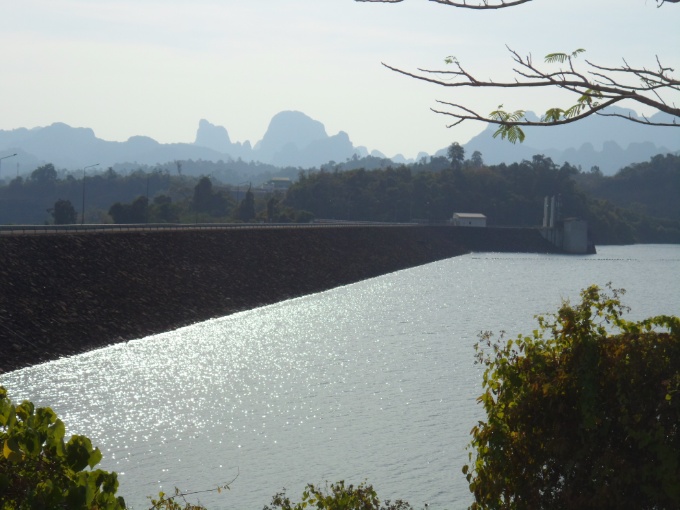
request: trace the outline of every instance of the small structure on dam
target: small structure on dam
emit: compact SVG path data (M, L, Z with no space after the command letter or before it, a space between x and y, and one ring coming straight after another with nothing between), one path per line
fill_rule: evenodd
M454 213L451 221L452 225L456 226L477 227L487 227L487 218L484 214L478 213Z
M542 236L554 245L567 253L574 254L595 254L595 248L589 234L588 221L576 218L561 218L561 198L557 196L550 197L546 196L544 202L544 209L543 224L540 230Z

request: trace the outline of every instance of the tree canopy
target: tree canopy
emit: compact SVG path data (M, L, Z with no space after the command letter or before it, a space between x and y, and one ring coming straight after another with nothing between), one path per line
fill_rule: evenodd
M256 214L255 209L255 200L253 192L251 191L251 187L250 185L245 194L245 196L238 206L238 218L242 221L246 222L250 221L254 219Z
M303 510L307 508L316 508L320 510L413 510L413 506L402 500L381 502L376 492L371 485L364 482L357 486L345 484L344 480L335 483L327 484L325 489L313 484L308 484L303 492L300 503L294 503L286 496L285 491L275 494L272 499L271 506L265 506L262 510Z
M517 164L484 165L482 153L477 152L461 162L440 157L406 166L370 170L358 169L306 172L291 187L280 206L311 212L316 218L355 221L387 221L404 222L419 221L442 222L449 220L454 212L477 212L485 214L491 226L537 226L541 224L545 196L561 195L563 217L578 217L588 220L595 244L626 244L638 242L680 243L680 205L676 198L680 192L680 155L655 156L650 162L624 169L614 177L591 171L582 171L570 164L557 165L551 158L538 154ZM462 148L452 143L454 156L465 157Z
M527 119L524 109L506 111L501 103L496 110L486 114L480 113L463 104L440 100L433 112L453 118L450 128L467 120L479 121L500 126L494 136L499 135L513 143L523 141L525 136L521 126L556 126L574 122L595 114L606 116L621 117L630 121L648 125L671 127L680 127L680 107L677 106L680 98L680 80L674 74L674 69L664 65L658 55L653 66L630 65L624 58L620 65L604 65L584 59L580 66L577 57L586 51L580 48L570 52L558 52L545 55L544 66L538 65L531 54L525 56L508 47L515 65L513 70L517 77L512 81L500 81L492 79L481 79L469 72L455 56L446 57L445 62L451 69L419 69L413 72L383 63L389 69L406 76L445 87L465 87L487 89L526 89L545 88L568 92L574 97L573 104L567 108L551 107L537 120ZM533 0L428 0L453 7L472 9L498 9L514 7ZM625 101L652 108L669 116L667 120L652 119L648 116L636 117L609 111L608 107ZM404 0L354 0L361 2L396 3ZM680 3L680 0L656 0L659 7L665 3Z
M57 173L55 168L53 164L49 163L36 168L31 174L31 179L32 179L38 182L49 182L53 181L57 179Z
M148 222L148 199L144 196L139 196L130 204L118 202L114 203L110 208L108 213L116 224L138 224Z
M59 199L55 203L53 208L49 209L49 211L53 217L55 225L75 224L77 219L77 214L75 209L70 200Z
M477 360L485 369L483 380L484 391L479 398L487 418L472 429L470 463L463 468L475 499L472 509L570 509L593 508L649 509L676 508L680 506L680 362L680 318L661 315L637 322L627 321L621 317L626 310L619 301L620 291L607 292L593 286L582 291L580 304L564 303L555 316L539 318L539 328L530 335L508 340L495 340L486 332L477 348Z

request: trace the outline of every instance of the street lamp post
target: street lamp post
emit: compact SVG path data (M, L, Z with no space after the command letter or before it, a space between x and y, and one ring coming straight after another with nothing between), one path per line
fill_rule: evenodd
M0 157L0 166L2 160L16 156L17 156L17 153L9 155L8 156ZM0 167L0 178L1 176L1 165Z
M99 163L83 167L83 173L82 194L82 204L81 225L85 224L84 223L85 200L85 176L86 172L85 172L88 168L92 168L97 166L100 164Z

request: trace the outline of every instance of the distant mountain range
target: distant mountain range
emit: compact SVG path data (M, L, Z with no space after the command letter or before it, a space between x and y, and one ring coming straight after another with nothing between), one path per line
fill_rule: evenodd
M509 163L525 159L530 160L533 155L540 154L549 157L558 164L568 162L585 170L597 165L605 175L611 175L631 163L642 162L657 154L675 153L680 151L680 127L669 127L647 126L619 118L594 115L581 121L570 124L546 128L532 127L523 128L526 135L525 143L512 144L498 138L492 138L496 128L491 126L464 145L468 157L475 151L480 151L486 164ZM634 111L611 106L606 112L626 115L642 120ZM673 122L674 118L666 114L659 113L649 118L654 122ZM526 114L529 120L539 120L536 115L530 112Z
M58 168L74 170L96 163L103 169L116 164L154 165L183 160L228 161L232 160L257 161L281 167L317 167L330 161L343 162L350 158L369 156L369 151L364 147L355 147L346 132L328 135L322 123L296 111L283 111L273 117L262 139L253 146L248 142L232 142L225 127L214 125L204 119L199 122L195 142L162 144L147 136L134 136L123 142L106 141L96 137L92 129L71 127L62 123L28 129L0 130L0 158L17 152L17 157L2 162L0 179L27 173L44 163L51 162ZM478 150L487 164L509 163L531 158L534 154L543 154L559 164L567 161L586 170L596 165L607 175L631 163L645 161L655 154L680 151L680 128L649 127L620 119L594 116L577 123L550 128L526 128L526 143L514 145L492 137L495 128L491 126L464 145L467 157ZM394 156L395 164L408 162L401 156ZM617 112L636 116L635 112L618 108ZM371 151L370 156L386 157L378 151ZM447 148L443 148L434 155L445 155ZM430 156L423 152L416 159ZM651 120L662 120L659 114Z

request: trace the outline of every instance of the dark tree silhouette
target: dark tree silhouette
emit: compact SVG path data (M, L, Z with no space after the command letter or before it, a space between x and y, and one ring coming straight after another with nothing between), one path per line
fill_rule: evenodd
M192 202L194 210L201 212L206 212L210 210L211 201L213 193L211 180L207 177L203 176L199 181L194 188L193 200Z
M254 195L249 187L246 193L243 201L239 204L238 213L238 217L241 221L245 221L245 222L253 220L255 217L255 204Z
M55 181L57 178L57 173L53 164L49 163L48 164L41 166L34 170L31 174L31 179L40 182L44 182Z
M55 203L53 208L48 210L51 214L54 220L54 225L76 224L77 213L73 205L70 200L59 199Z
M139 196L130 204L123 204L119 202L112 205L108 213L116 224L135 224L144 223L147 221L148 199L144 196Z
M465 150L459 143L455 142L448 147L447 151L447 155L451 163L451 167L455 170L461 169L465 159Z
M481 168L484 164L482 153L479 151L474 151L470 159L470 164L472 168Z

